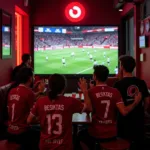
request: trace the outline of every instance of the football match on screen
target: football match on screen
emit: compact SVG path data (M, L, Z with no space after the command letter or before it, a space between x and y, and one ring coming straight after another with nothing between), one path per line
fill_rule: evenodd
M10 27L6 26L3 26L2 29L2 54L3 56L7 56L10 55L11 52L10 47Z
M65 26L61 27L59 26L39 27L35 26L34 29L34 70L35 74L51 74L55 73L66 74L93 74L93 66L98 65L106 65L109 69L111 74L118 74L118 27L98 26Z

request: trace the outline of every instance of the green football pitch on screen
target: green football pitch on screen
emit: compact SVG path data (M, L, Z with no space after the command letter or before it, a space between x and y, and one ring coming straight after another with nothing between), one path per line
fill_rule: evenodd
M94 61L98 62L96 63L98 64L107 66L109 68L110 74L115 74L115 69L117 65L118 67L118 50L114 49L109 49L91 48L63 48L65 49L46 50L42 50L34 51L34 73L37 74L51 74L55 73L64 74L92 74L93 72ZM107 61L108 57L110 59L110 63L108 65ZM65 60L65 66L62 62L63 57ZM92 55L93 59L90 59L90 54ZM72 52L74 52L74 56L72 56Z

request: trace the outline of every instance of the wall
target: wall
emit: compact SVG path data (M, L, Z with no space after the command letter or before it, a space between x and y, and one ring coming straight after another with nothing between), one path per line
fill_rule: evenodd
M140 69L141 73L141 75L140 73L142 79L146 80L147 83L149 88L150 88L150 70L149 72L150 65L149 67L150 63L150 32L146 32L146 29L143 34L143 35L147 35L148 37L148 48L140 49L140 53L144 53L145 57L145 61L141 62L141 71ZM144 25L148 19L149 20L150 20L150 17L144 20Z
M141 35L140 30L140 18L141 12L140 5L138 5L136 6L130 3L129 3L124 6L123 11L121 14L122 18L123 17L128 14L131 9L134 9L134 38L135 36L134 44L134 48L136 63L137 61L136 75L142 79L144 79L146 82L149 88L150 88L150 78L149 80L150 74L149 70L150 56L150 38L149 41L149 47L145 49L140 49L139 46L139 36ZM144 62L140 62L140 53L145 53L146 56L146 60ZM150 35L150 33L146 34L148 35ZM147 33L143 33L145 34Z
M140 18L140 5L135 5L131 3L127 3L123 8L123 12L121 14L122 18L129 14L131 10L134 10L134 56L136 60L137 68L136 66L135 72L137 77L140 77L140 67L141 69L140 64L140 60L139 62L140 56L139 42L140 28L140 20L139 22Z
M54 25L71 24L64 16L64 9L67 4L71 1L72 3L72 0L32 0L31 9L32 7L31 22L34 25L46 24L44 25ZM114 24L119 24L120 20L120 16L118 12L114 9L113 8L113 1L107 0L82 0L82 2L78 0L76 0L82 3L83 3L86 8L86 12L87 14L85 19L81 22L78 24L88 25L92 24L109 25Z
M15 32L14 34L15 28L14 24L15 22L15 5L18 5L19 3L19 7L23 8L27 12L28 12L28 8L24 8L23 5L23 0L0 0L0 9L3 9L12 15L12 58L10 59L3 59L3 61L0 57L0 86L6 84L10 82L10 75L14 65L15 65L16 59L16 53L14 48L15 40Z
M74 23L70 23L64 16L64 10L66 6L69 2L72 2L72 0L32 0L31 9L32 10L31 15L31 20L30 20L32 25L70 25ZM120 12L119 12L113 8L113 1L111 0L81 0L83 1L76 0L78 1L84 5L86 9L86 17L79 23L76 24L83 25L119 25L120 21ZM78 90L77 89L77 80L75 77L74 79L70 78L68 80L68 87L67 91L69 92ZM110 80L110 82L113 86L113 84Z

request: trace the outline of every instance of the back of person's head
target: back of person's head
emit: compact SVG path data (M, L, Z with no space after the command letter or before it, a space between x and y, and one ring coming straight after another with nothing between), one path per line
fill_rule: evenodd
M58 95L62 93L65 89L66 85L66 79L63 75L57 74L52 74L54 75L50 76L49 81L49 90L50 88L49 94L49 98L52 100L56 99Z
M94 66L94 76L97 78L95 79L101 82L105 82L107 80L109 73L109 71L107 67L103 65L98 65Z
M27 67L22 67L24 68L21 68L17 74L17 79L16 79L18 84L24 84L28 82L28 80L29 82L31 78L33 81L33 73L32 69Z
M30 60L31 57L30 54L29 54L26 53L22 55L22 62L25 63Z
M136 65L135 59L131 56L123 55L121 56L120 56L119 60L121 64L121 65L126 72L131 73L132 73Z

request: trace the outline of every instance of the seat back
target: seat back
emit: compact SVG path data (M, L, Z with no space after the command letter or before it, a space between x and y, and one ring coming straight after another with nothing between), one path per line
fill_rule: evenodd
M0 140L6 139L7 137L7 127L6 123L8 119L7 106L7 97L8 91L10 88L12 84L7 84L7 85L0 87Z
M10 87L12 84L11 83L4 86L0 87L0 126L2 126L3 125L5 120L6 120L7 108L7 97L8 91Z
M89 149L86 144L85 144L82 142L80 142L80 144L82 148L82 150L89 150Z
M20 145L19 145L15 143L11 143L6 140L2 140L1 142L0 140L0 150L19 150L20 149Z
M129 142L122 139L118 139L110 142L103 143L100 143L100 145L102 149L103 150L128 150L130 146Z

